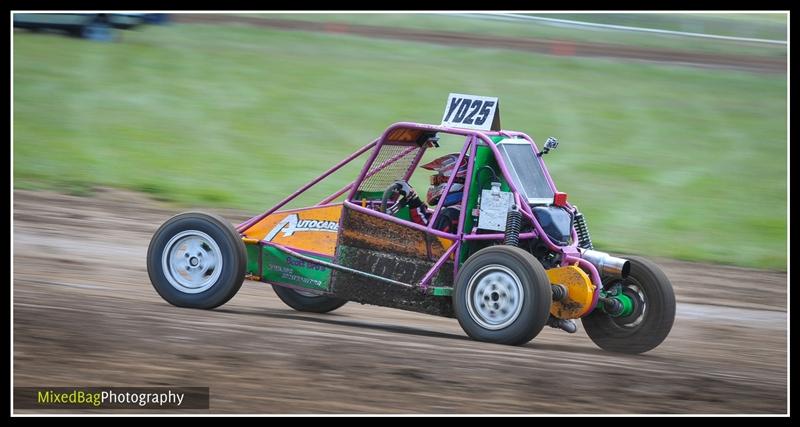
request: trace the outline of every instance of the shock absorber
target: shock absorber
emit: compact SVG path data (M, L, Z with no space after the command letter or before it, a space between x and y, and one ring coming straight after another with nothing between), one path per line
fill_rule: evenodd
M507 221L505 230L504 245L519 246L519 236L521 228L522 218L521 212L514 205L512 208L507 214Z
M582 213L578 210L576 205L575 210L576 212L574 221L575 227L576 232L578 237L578 243L579 247L586 249L593 249L593 246L585 218Z

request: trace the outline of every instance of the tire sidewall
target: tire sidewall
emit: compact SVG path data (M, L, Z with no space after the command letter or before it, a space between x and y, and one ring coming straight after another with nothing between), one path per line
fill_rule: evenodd
M298 311L320 313L324 313L332 311L344 305L348 301L342 299L336 298L326 295L321 295L313 297L305 296L288 287L277 285L272 285L273 289L279 298L290 307Z
M465 332L474 339L502 344L519 345L530 341L541 331L548 318L552 295L547 277L543 267L532 255L519 248L510 246L491 246L477 252L465 262L458 274L453 295L453 305L456 316ZM469 282L480 269L491 264L501 265L511 270L520 279L523 296L523 303L518 317L510 324L502 329L490 330L479 325L470 315L468 306L471 296L467 294Z
M246 253L241 239L230 224L218 217L203 213L190 212L178 215L165 222L155 233L148 248L147 261L148 272L152 284L159 295L168 302L180 307L203 308L207 309L216 307L225 303L237 292L243 282L246 265ZM209 289L196 294L184 293L173 286L166 277L168 273L163 270L162 257L170 238L186 230L195 230L207 234L219 247L222 264L220 275L217 280Z
M582 319L584 328L591 339L600 347L609 351L627 353L641 353L651 350L661 344L667 337L674 323L676 303L672 286L669 280L660 268L652 262L644 258L638 257L627 257L631 264L631 270L629 276L637 281L646 297L646 309L642 322L638 327L629 329L618 325L611 317L600 309L596 309L591 313Z

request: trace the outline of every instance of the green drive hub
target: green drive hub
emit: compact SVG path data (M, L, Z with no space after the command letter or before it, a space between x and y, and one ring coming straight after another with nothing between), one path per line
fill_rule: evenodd
M629 296L622 293L615 295L607 295L606 297L617 301L621 304L622 310L618 313L615 314L607 312L604 304L602 307L603 311L607 313L613 317L624 317L628 316L633 313L634 303L633 299Z

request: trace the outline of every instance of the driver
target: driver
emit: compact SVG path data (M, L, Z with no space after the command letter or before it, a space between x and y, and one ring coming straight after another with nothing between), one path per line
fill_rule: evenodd
M420 167L437 172L431 176L431 184L428 190L426 199L427 205L421 201L413 188L406 181L398 181L399 187L398 191L404 199L404 203L408 205L411 219L415 223L427 226L433 214L433 210L428 207L434 207L439 203L451 174L455 171L456 175L449 193L445 197L441 210L434 226L435 229L455 234L458 225L460 209L469 157L465 156L458 168L455 167L459 157L459 153L453 153L438 158Z

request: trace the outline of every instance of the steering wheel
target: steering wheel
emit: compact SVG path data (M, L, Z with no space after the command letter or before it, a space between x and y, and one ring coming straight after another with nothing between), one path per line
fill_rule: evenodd
M407 199L399 190L404 186L399 182L393 182L384 192L381 203L381 212L393 215L407 203ZM389 206L389 200L393 198L396 194L399 196L391 206Z

